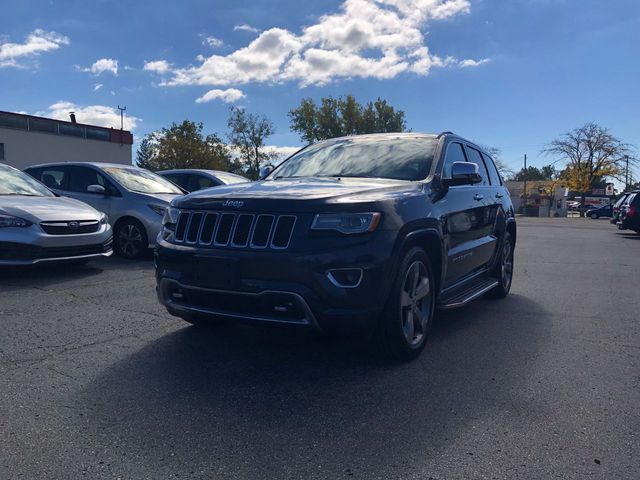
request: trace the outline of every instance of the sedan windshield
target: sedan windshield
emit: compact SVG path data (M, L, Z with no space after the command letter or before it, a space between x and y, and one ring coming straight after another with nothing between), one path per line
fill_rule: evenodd
M54 197L55 195L43 185L34 179L18 170L8 166L0 165L0 195L18 195L27 196Z
M107 167L103 170L110 175L115 180L128 190L135 192L149 194L170 194L183 195L183 193L177 186L165 179L151 172L141 169L113 167Z
M270 179L301 177L350 177L381 178L413 181L425 179L429 174L438 140L434 137L403 137L383 136L378 137L364 136L325 141L308 147L289 158L270 175Z

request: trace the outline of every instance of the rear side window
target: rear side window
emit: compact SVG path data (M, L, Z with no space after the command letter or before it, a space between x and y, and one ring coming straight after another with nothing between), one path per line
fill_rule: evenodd
M43 183L47 188L66 190L68 183L68 176L69 168L65 166L60 166L58 167L43 167L36 169L28 169L27 172L35 178Z
M163 175L164 178L184 189L188 191L189 191L188 184L188 182L189 176L184 174L170 174L166 175Z
M492 158L487 155L486 156L483 152L482 157L489 174L490 181L493 186L497 186L502 185L502 182L498 171Z
M489 176L481 155L479 151L471 147L467 147L466 150L469 162L475 163L478 167L478 171L483 180L478 185L485 186L489 186Z
M447 148L442 174L442 178L451 178L451 168L454 162L467 162L462 145L456 142L454 143L450 143Z

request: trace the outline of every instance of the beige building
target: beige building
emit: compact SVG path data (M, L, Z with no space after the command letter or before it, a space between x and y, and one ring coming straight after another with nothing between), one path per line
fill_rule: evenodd
M84 161L116 163L130 165L132 161L132 148L133 138L131 132L78 123L71 121L67 122L40 117L0 111L0 162L22 169L32 165L53 162L77 162Z

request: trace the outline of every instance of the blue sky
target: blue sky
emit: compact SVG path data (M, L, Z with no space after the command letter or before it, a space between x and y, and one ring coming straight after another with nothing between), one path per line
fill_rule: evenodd
M301 145L297 135L289 131L287 112L305 97L339 96L350 93L363 103L381 96L406 113L408 124L414 131L437 132L448 129L483 144L499 147L507 164L517 169L525 152L533 165L543 165L551 159L538 155L544 144L563 132L592 120L605 126L624 141L640 146L640 2L633 0L340 0L305 2L289 0L217 1L65 1L3 0L4 21L0 33L0 109L63 117L70 108L77 112L79 121L118 126L115 106L126 104L136 138L183 118L204 122L207 132L225 133L228 106L235 104L271 118L278 132L268 142L284 148Z

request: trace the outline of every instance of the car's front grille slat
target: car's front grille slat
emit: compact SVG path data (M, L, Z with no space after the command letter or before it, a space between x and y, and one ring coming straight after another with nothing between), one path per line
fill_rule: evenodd
M174 236L174 243L218 248L222 247L283 250L289 247L297 219L294 215L255 214L249 213L215 212L191 211L186 210L181 212L178 218Z

